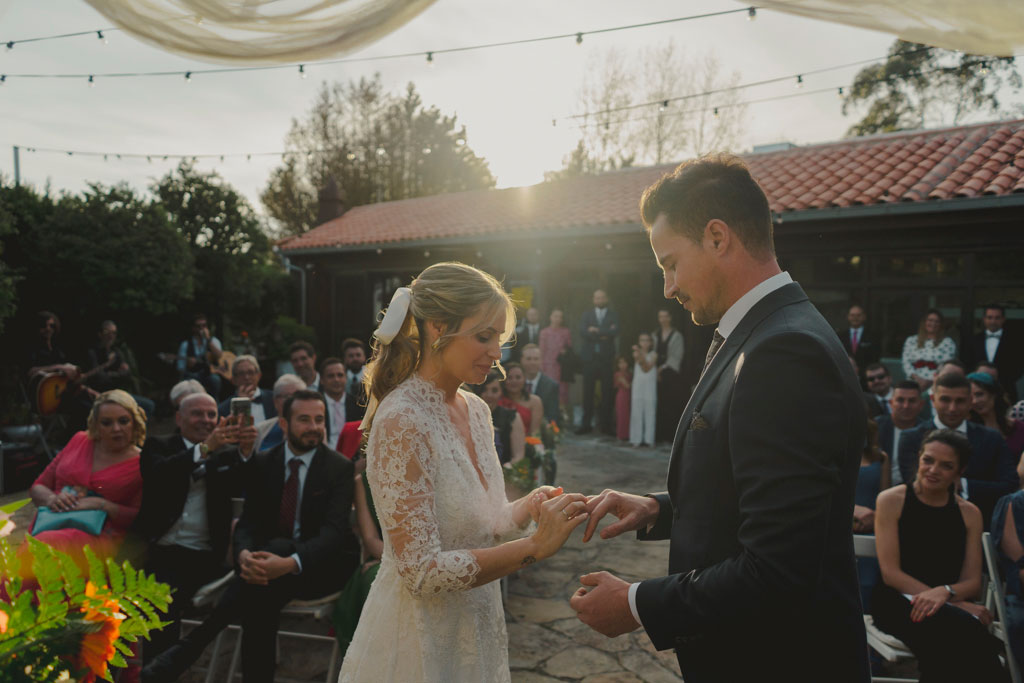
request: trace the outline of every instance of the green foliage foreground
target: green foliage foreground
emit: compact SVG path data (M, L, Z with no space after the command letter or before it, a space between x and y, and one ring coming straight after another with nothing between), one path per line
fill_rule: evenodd
M107 664L125 668L125 657L133 656L129 645L170 623L159 620L158 612L166 612L170 599L170 588L132 567L126 560L121 566L109 558L102 563L87 545L84 550L88 565L87 577L68 555L28 536L26 546L13 546L5 539L0 539L0 575L3 589L0 593L0 680L11 683L56 681L67 675L81 681L92 681L97 677L112 680ZM23 581L23 575L35 576L35 582Z

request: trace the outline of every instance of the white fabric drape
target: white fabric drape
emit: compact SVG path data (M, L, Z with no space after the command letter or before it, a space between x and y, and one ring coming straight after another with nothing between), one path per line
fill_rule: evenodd
M1020 0L761 0L755 3L749 3L744 0L744 4L754 4L759 7L817 19L891 33L904 40L982 55L1009 56L1016 50L1024 49L1024 1Z
M302 62L330 58L353 50L377 39L405 24L431 5L436 0L85 0L95 9L114 24L138 39L171 52L207 61L236 64L269 64Z

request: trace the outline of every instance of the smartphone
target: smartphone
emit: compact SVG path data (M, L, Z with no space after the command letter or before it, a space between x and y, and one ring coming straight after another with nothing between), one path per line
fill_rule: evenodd
M236 422L241 425L247 425L251 423L252 419L252 404L251 399L243 397L233 397L230 402L230 416L237 418Z

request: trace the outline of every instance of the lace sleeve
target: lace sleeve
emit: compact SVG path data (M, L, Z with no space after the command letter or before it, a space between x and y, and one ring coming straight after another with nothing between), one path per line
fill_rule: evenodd
M381 526L391 545L398 572L410 593L417 597L471 588L480 568L474 555L468 550L442 550L434 506L433 466L427 438L414 416L400 413L386 413L377 416L374 421L367 470Z

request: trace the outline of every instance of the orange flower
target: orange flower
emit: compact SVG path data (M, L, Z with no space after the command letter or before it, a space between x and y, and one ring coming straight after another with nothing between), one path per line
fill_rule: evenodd
M557 424L553 419L550 423L553 432L556 434L560 433L560 430Z
M85 621L101 624L96 632L86 634L83 638L77 664L81 668L89 669L82 681L90 683L97 677L106 675L108 661L115 655L114 643L119 637L119 621L125 617L118 610L119 606L116 600L103 599L103 607L114 610L114 616L105 615L85 604L80 610L85 613ZM99 591L92 582L87 582L86 595L93 598Z
M0 611L0 634L5 633L8 628L9 616L6 612Z
M526 443L532 445L541 445L542 443L541 439L532 436L528 436L525 440Z

